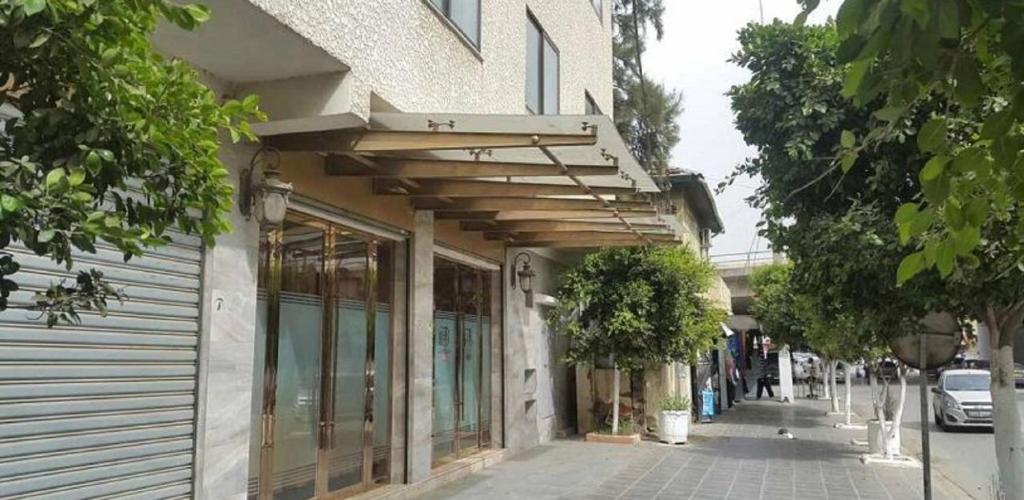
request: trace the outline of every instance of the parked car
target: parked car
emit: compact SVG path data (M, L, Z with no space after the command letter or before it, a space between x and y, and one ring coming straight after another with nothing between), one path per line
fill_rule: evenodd
M932 389L934 395L932 401L934 420L944 431L954 427L993 427L992 404L990 389L991 377L990 371L979 369L946 369L940 376L936 387Z
M1020 363L1014 363L1015 386L1019 388L1024 386L1024 364Z
M990 370L990 362L986 360L971 358L966 358L961 355L952 360L946 365L938 369L939 374L946 370L955 369L977 369Z

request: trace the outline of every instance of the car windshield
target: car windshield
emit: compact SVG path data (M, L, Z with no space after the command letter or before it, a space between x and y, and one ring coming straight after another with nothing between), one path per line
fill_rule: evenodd
M962 365L966 368L975 369L989 369L990 365L989 361L985 360L968 360Z
M945 389L948 391L980 391L989 390L990 386L990 374L964 374L962 375L953 375L947 376L945 383Z

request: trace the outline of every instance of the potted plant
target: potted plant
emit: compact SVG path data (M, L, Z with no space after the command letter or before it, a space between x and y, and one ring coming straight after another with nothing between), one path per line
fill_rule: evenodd
M549 315L553 330L564 333L570 341L565 359L569 364L593 368L605 365L613 370L610 394L595 394L591 410L597 417L596 403L606 397L611 402L610 435L616 437L625 434L620 427L620 378L623 373L642 372L647 366L696 359L697 353L705 352L715 347L721 334L721 324L728 314L707 297L716 271L691 248L683 246L653 246L632 248L605 248L585 256L581 262L561 273L556 294L557 306ZM602 433L588 433L587 440L602 438ZM636 422L634 436L645 427L642 422Z
M690 419L690 400L684 396L681 397L671 396L664 398L661 402L661 410L658 416L658 436L660 441L671 444L678 444L687 442Z

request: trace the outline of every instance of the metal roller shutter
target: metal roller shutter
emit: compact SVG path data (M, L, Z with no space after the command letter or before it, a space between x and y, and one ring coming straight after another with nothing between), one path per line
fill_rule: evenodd
M192 488L202 252L199 239L179 236L175 243L125 263L120 252L110 246L98 246L98 253L78 255L75 269L97 268L129 297L123 304L111 303L108 317L83 312L81 326L48 328L36 313L13 309L0 313L0 498L85 498L100 497L163 498L190 497ZM73 275L49 260L13 246L8 249L22 266L16 278L23 289L12 295L13 302L29 302L33 292Z

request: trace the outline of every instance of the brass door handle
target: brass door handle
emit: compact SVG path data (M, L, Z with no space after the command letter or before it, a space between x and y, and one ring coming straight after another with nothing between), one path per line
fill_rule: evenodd
M273 446L274 442L273 437L274 425L274 419L273 415L264 414L262 417L262 445L264 448Z

